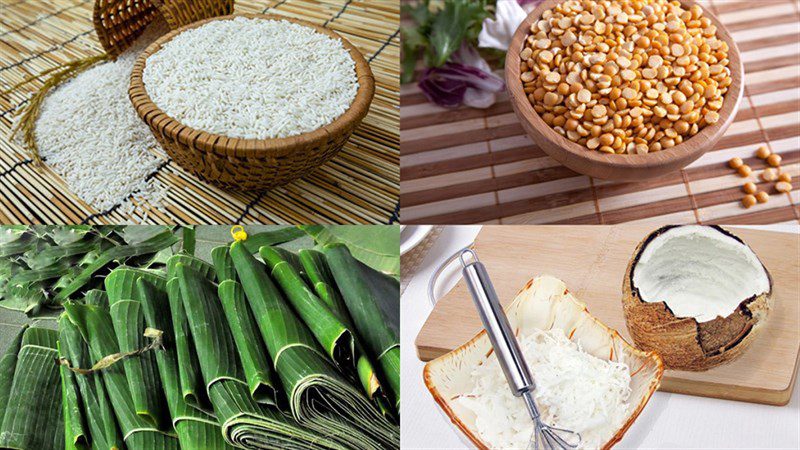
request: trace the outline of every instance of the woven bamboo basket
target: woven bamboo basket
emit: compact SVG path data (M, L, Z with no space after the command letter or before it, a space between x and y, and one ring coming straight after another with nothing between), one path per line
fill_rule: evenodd
M166 34L148 47L138 58L133 70L129 94L137 113L149 126L156 138L172 159L185 169L202 179L225 188L247 190L264 190L279 186L306 175L335 156L341 149L368 112L374 93L374 78L368 63L354 46L335 32L304 21L276 15L252 14L236 14L199 21ZM314 131L284 138L264 139L239 139L197 130L184 125L167 115L148 96L142 77L147 58L159 50L164 44L183 31L201 26L213 20L229 20L235 17L257 18L271 20L285 20L309 27L341 41L354 60L359 86L354 101L346 111L331 123Z
M234 0L96 0L93 9L93 21L98 38L106 53L115 58L132 45L156 16L160 14L165 20L171 29L177 29L183 26L206 18L231 14L233 12Z

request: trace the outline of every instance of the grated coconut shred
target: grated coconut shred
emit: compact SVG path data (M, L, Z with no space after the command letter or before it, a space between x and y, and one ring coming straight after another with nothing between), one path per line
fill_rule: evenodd
M146 124L139 118L128 97L130 77L136 58L149 44L167 31L166 23L158 18L130 48L114 61L103 63L93 67L54 89L44 100L35 128L35 138L41 157L63 180L72 192L92 207L102 212L115 208L124 215L138 214L146 221L147 209L156 208L162 211L167 188L154 177L150 177L163 162L165 157Z
M579 345L569 340L562 329L534 330L521 336L520 343L536 384L534 398L545 422L551 425L580 433L582 439L579 448L598 448L604 445L623 424L629 413L630 377L628 365L622 363L603 360L584 352ZM533 423L521 398L513 396L495 354L491 354L488 360L474 369L470 375L474 388L457 400L476 415L476 427L482 439L494 449L526 449L533 430Z

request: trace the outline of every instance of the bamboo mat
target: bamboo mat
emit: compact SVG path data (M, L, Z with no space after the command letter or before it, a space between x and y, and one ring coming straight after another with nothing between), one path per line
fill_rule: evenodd
M797 0L705 0L700 3L716 14L732 33L742 53L746 75L745 95L734 124L715 148L680 172L662 179L637 183L608 182L577 174L548 157L525 135L506 96L486 111L469 109L445 110L428 103L415 84L401 86L401 220L405 223L551 223L602 224L636 221L650 221L662 223L798 223L800 219L800 42L800 8ZM789 194L778 194L767 182L760 185L772 195L769 202L745 209L740 205L742 180L725 163L734 156L742 157L758 174L765 164L752 155L759 145L766 145L783 157L783 170L792 174L795 190Z
M124 216L115 208L105 211L95 210L70 193L60 178L48 168L37 170L19 145L8 140L14 110L41 83L35 82L0 99L0 223L303 223L391 223L397 221L399 188L399 4L395 1L309 0L236 1L236 12L266 12L304 19L327 27L341 34L358 48L369 61L376 79L375 97L368 115L338 156L306 178L265 193L228 192L202 182L163 155L164 163L153 175L169 188L164 214L154 209L138 216ZM93 0L0 0L0 90L60 63L102 52L92 25Z

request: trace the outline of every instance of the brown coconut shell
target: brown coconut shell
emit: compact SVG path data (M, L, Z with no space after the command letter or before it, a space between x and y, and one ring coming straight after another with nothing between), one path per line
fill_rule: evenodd
M635 344L642 350L658 352L662 357L666 368L671 369L693 371L703 371L734 360L744 352L755 338L767 319L773 283L772 277L764 266L769 282L769 291L743 300L733 312L725 317L719 317L707 322L699 322L693 318L677 318L665 302L646 302L641 299L639 291L633 282L633 271L645 247L655 238L676 226L664 226L650 234L638 244L627 267L623 283L623 308L627 327ZM735 239L743 245L747 245L738 237L718 226L711 226L718 231Z

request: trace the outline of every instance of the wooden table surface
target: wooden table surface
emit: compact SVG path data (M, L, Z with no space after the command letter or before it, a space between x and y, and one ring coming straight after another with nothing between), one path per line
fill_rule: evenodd
M717 146L683 170L661 179L634 183L609 182L577 174L545 155L525 134L506 96L487 110L467 109L447 110L428 103L416 84L402 85L401 90L401 192L402 221L406 223L547 223L608 224L633 221L652 221L660 223L800 223L800 180L795 181L792 194L778 194L766 182L762 185L771 195L769 202L746 209L740 205L742 180L725 165L726 161L735 156L742 157L758 174L765 164L752 155L758 146L765 145L783 157L783 168L796 179L800 174L800 8L797 0L701 0L703 5L718 16L733 35L742 54L745 68L745 95L735 121Z

